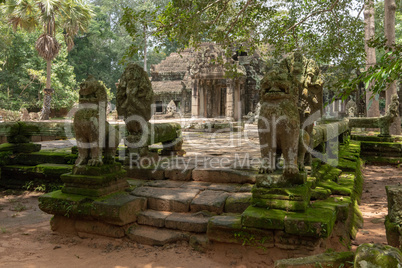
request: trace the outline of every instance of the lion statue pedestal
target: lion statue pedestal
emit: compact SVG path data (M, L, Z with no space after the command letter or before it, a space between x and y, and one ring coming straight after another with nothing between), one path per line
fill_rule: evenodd
M80 90L79 107L74 117L74 127L78 150L78 157L75 163L72 173L62 175L61 178L65 185L62 190L63 193L77 194L82 195L99 197L117 191L123 190L129 185L124 178L126 172L121 167L121 163L116 163L114 159L119 141L118 130L114 127L109 125L106 119L106 115L107 95L105 86L90 75L80 86Z
M259 207L266 207L291 211L305 211L309 202L311 194L311 184L307 178L307 174L304 170L305 154L311 143L310 138L313 127L312 122L308 125L310 115L322 109L322 82L319 69L315 62L307 59L298 52L289 54L286 58L270 67L261 82L260 98L260 112L258 122L261 155L262 161L256 185L253 189L253 205ZM279 160L283 155L283 165Z

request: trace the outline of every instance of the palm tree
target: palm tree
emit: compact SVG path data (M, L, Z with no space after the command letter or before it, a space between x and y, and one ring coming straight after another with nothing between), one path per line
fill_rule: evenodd
M82 0L6 0L4 7L9 20L15 30L19 27L27 31L31 31L39 27L43 27L43 32L36 42L35 47L39 55L47 62L47 72L46 87L44 90L44 98L43 107L41 113L41 120L49 120L52 95L54 90L51 87L51 68L52 60L59 54L60 46L56 38L57 28L62 28L68 51L74 47L73 37L80 31L85 31L88 27L93 14L89 6L83 3Z

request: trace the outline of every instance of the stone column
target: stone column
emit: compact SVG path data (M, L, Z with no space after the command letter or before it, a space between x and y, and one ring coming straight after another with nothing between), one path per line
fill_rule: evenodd
M194 85L192 90L191 105L191 113L192 117L199 117L199 81L197 78L194 82Z
M234 115L234 81L231 79L227 79L226 82L227 87L226 94L226 117L232 119L233 119Z

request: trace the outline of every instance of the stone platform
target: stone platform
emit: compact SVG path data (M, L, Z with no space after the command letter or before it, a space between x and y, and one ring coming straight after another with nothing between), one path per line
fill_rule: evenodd
M85 195L69 194L58 191L43 195L40 199L40 209L55 215L51 223L52 229L56 231L73 233L83 237L98 235L114 237L126 237L139 243L159 246L183 240L188 241L195 246L206 245L212 242L231 243L269 248L273 247L296 250L314 250L325 249L330 240L347 244L355 235L362 221L357 205L360 199L362 180L356 143L343 146L342 150L349 158L354 157L355 163L354 171L349 165L347 171L315 162L315 167L303 186L282 188L281 192L266 190L261 192L254 180L222 183L221 177L230 177L234 173L244 171L234 170L221 170L219 176L206 176L208 180L193 180L198 177L191 174L188 180L180 180L180 175L169 179L163 175L161 180L126 177L129 186L125 190L98 197ZM259 195L265 200L281 201L278 206L265 202L261 205L260 200L256 200ZM248 171L248 178L255 178L259 176L255 171ZM197 173L195 168L192 173ZM166 171L162 174L170 174Z

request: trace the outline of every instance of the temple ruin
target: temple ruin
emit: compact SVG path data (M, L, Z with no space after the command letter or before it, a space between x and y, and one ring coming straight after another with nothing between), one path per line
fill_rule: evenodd
M224 51L218 46L210 43L203 43L198 50L191 49L187 49L180 53L173 53L159 64L151 67L152 86L155 94L155 114L166 113L166 108L171 99L175 102L178 112L187 117L216 118L230 118L236 120L240 119L250 112L254 112L259 100L259 94L257 86L257 82L263 74L260 71L260 66L262 61L257 54L249 56L244 52L235 52L232 58L227 58ZM228 63L234 70L233 75L228 75L227 69Z

